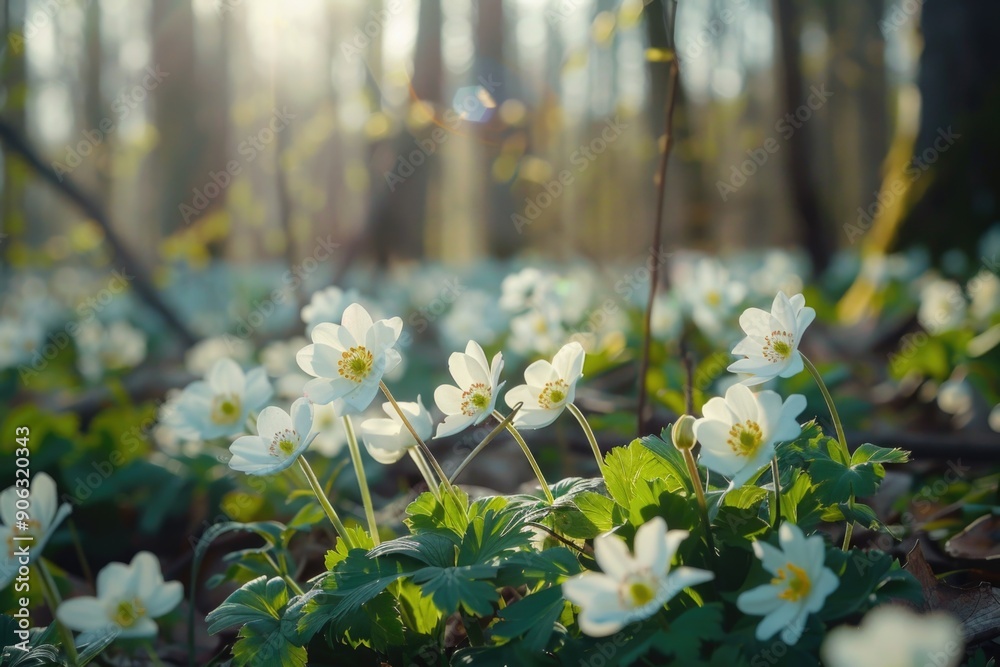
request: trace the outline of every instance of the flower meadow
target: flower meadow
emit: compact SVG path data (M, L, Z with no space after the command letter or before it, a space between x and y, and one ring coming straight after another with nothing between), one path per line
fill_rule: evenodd
M504 274L497 293L437 274L408 276L412 295L327 286L317 290L297 315L297 331L259 346L225 333L188 351L185 374L152 402L132 402L125 374L158 340L122 318L88 323L105 329L95 340L89 333L47 361L47 376L73 377L83 396L99 376L111 389L110 400L83 425L53 407L23 404L7 413L4 424L32 423L34 476L0 493L2 557L4 665L124 664L133 658L158 664L309 665L861 665L940 665L987 665L955 607L940 608L925 574L892 550L911 525L888 523L877 494L887 476L913 466L906 448L850 438L843 424L857 422L856 392L842 392L838 369L851 364L828 342L839 266L810 289L794 256L776 251L744 263L686 254L677 260L671 289L655 296L648 384L653 416L641 415L613 398L635 387L643 290L623 279L603 294L587 270L519 267ZM983 306L981 274L968 302L958 283L912 266L920 260L902 256L886 259L876 290L918 318L925 341L914 355L899 349L887 356L882 378L902 396L917 375L941 390L895 413L936 408L953 427L979 412L993 424L998 387L971 380L976 364L995 352L982 338L998 326L999 305ZM36 281L34 296L7 307L37 314L38 329L0 326L7 340L5 382L32 387L31 346L43 350L59 310ZM30 496L32 547L28 563L18 555L19 499ZM165 558L178 531L189 536L179 558ZM196 505L219 508L215 515L190 511ZM41 472L62 456L61 473ZM872 399L860 409L886 412ZM81 534L77 525L106 526Z

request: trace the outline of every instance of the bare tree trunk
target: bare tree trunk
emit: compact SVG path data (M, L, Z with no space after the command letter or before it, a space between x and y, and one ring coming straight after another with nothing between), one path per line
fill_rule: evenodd
M803 127L798 129L785 141L789 151L785 163L793 200L799 220L801 240L812 261L815 271L822 271L829 263L832 247L829 230L830 226L820 201L809 151L807 129ZM779 108L782 114L793 114L799 106L806 102L807 94L801 77L800 66L801 57L800 44L801 24L795 0L775 0L775 25L778 35L781 56L780 73L782 80L783 95Z

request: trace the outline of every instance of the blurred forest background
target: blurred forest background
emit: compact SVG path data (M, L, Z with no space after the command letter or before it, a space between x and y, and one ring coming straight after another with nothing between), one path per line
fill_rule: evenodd
M3 255L5 268L72 261L120 265L123 256L162 285L176 266L203 267L214 258L251 266L262 259L295 262L329 234L343 247L334 274L358 257L444 260L463 263L530 250L555 258L583 255L599 261L646 252L654 211L656 166L662 141L668 65L664 4L637 0L56 0L3 0L0 111ZM821 270L837 248L881 249L915 243L969 249L999 214L1000 56L996 48L1000 6L995 0L709 0L678 3L676 25L681 82L665 217L667 245L711 249L800 245ZM850 233L884 188L893 193L874 220L873 233ZM932 149L929 169L911 177L912 158ZM951 130L960 137L942 149L933 143ZM572 181L550 199L562 171Z

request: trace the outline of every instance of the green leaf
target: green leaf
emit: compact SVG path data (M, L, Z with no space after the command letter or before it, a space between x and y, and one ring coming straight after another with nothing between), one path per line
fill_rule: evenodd
M524 586L532 588L540 583L550 585L581 572L582 568L576 555L565 547L548 548L544 552L528 551L512 553L502 562L497 580L498 585L515 587Z
M420 562L404 556L392 555L372 559L364 549L352 549L345 560L338 564L335 570L323 580L323 589L334 594L329 611L331 619L337 620L355 611L363 605L373 599L395 581L420 569Z
M909 462L909 452L896 448L891 449L880 447L870 443L865 443L858 447L852 456L851 461L852 466L865 463L875 463L880 464L891 463L900 464Z
M327 551L324 561L327 570L333 570L337 564L341 562L347 558L351 549L346 539L338 539L335 544L333 549ZM352 544L358 545L354 548L368 549L372 549L375 545L372 538L362 526L347 526L346 529Z
M593 525L601 532L607 532L624 523L625 519L622 507L609 497L602 494L591 492L586 492L577 496L574 500L574 504Z
M612 450L606 457L605 477L607 488L611 496L619 505L629 510L630 520L641 523L642 510L659 502L660 495L665 492L673 493L685 487L682 480L678 478L669 460L647 448L641 440L635 440L630 445Z
M663 476L672 491L683 489L693 492L686 463L683 456L672 444L667 429L663 429L659 437L652 435L644 437L640 439L641 444L656 456L664 471Z
M809 464L809 474L817 485L817 497L823 504L832 505L848 502L851 497L867 497L875 493L886 473L879 460L885 458L894 461L905 460L906 453L899 450L888 450L871 446L863 446L855 453L850 464L834 459L839 455L840 447L833 441L829 441L827 455L818 457Z
M406 512L408 517L405 521L414 534L437 531L448 536L456 545L460 545L467 529L469 520L468 509L468 496L462 491L456 488L456 492L459 497L459 501L455 500L450 493L442 493L440 499L435 498L434 494L430 492L424 492L407 507Z
M498 568L494 566L480 565L471 565L449 568L430 567L424 568L413 574L412 581L421 586L424 595L430 596L439 610L447 616L461 609L476 616L485 617L493 614L493 604L499 596L494 583L482 580L490 579L496 575Z
M246 584L232 593L219 607L208 614L206 618L209 624L208 633L213 634L230 627L239 626L255 621L280 618L281 611L288 602L286 583L280 578L276 577L269 580L262 576Z
M241 626L238 640L232 649L236 665L277 665L281 667L306 667L306 651L295 643L298 639L294 622L283 620L282 615L288 603L288 595L285 582L280 578L268 579L262 576L249 582L229 596L222 605L208 614L206 619L209 624L208 631L213 634L230 627Z
M540 652L546 647L554 629L555 624L562 612L566 603L560 586L552 586L527 596L498 613L500 621L492 627L493 635L500 638L509 639L523 636L522 644L530 650Z
M519 513L513 510L491 509L482 515L472 518L466 531L458 557L458 565L488 564L505 552L527 546L531 538L531 533L526 531L526 526L520 521Z
M428 532L387 541L371 549L368 555L373 558L395 554L408 556L430 566L447 567L455 565L456 547L450 538L439 532Z

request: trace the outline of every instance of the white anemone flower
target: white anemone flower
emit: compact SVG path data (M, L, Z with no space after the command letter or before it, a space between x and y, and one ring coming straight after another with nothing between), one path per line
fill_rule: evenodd
M755 541L753 547L765 570L774 576L771 581L741 594L737 600L737 607L745 614L764 616L756 629L756 639L764 642L780 632L782 641L792 646L800 639L808 616L821 610L827 597L839 586L839 580L833 571L825 567L825 546L822 536L817 535L807 538L795 524L783 523L779 530L780 549L762 541Z
M121 638L146 638L155 636L159 630L154 620L168 613L176 607L183 595L182 583L175 581L165 582L157 559L151 552L143 551L135 555L130 564L113 562L104 567L97 576L96 585L97 596L83 596L64 601L57 610L57 619L70 629L83 632L94 631L116 631Z
M446 416L444 422L439 425L435 437L443 437L455 434L474 424L479 424L488 418L493 412L499 392L504 384L499 379L503 366L502 353L498 352L494 357L491 363L487 363L485 354L481 346L474 341L468 341L465 353L455 352L449 357L449 370L457 385L441 385L435 391L434 397L436 405Z
M378 463L391 464L401 459L410 448L417 446L417 443L390 402L386 402L381 407L389 418L374 418L366 420L360 425L361 436L368 452ZM416 402L398 402L399 407L422 440L430 439L433 429L433 419L418 395Z
M631 623L650 617L661 610L666 603L682 590L714 579L713 572L685 566L672 568L671 563L681 543L690 534L684 530L667 530L667 523L660 517L655 517L636 530L633 555L622 538L609 532L599 536L594 541L595 558L603 573L589 571L573 576L563 583L563 592L566 598L582 609L577 621L582 631L589 636L600 637L612 635Z
M291 466L310 444L315 435L312 429L313 422L312 405L306 398L300 398L293 403L288 413L275 406L268 406L261 411L257 419L257 435L248 435L240 437L231 444L230 449L232 456L229 462L230 468L252 475L270 475L281 471Z
M316 434L310 448L314 451L329 458L336 456L342 451L347 443L347 436L343 421L337 414L334 404L320 405L313 404L313 421L312 430Z
M763 383L775 377L792 377L803 370L804 364L798 348L805 330L815 318L815 310L805 305L805 299L800 293L789 298L782 292L778 292L773 301L770 312L757 308L747 308L740 317L740 324L747 336L733 348L732 354L745 356L729 366L728 371L750 375L742 382L749 386Z
M515 415L514 423L517 428L536 429L545 427L553 423L568 405L574 401L577 381L581 378L585 355L582 345L577 342L572 342L559 349L551 363L546 360L537 360L526 368L524 376L526 384L514 387L506 394L505 401L512 408L519 403L523 403L522 409Z
M402 330L402 320L398 317L373 321L369 313L359 304L353 303L346 308L341 324L319 323L311 331L312 344L302 348L297 355L297 361L301 369L316 379L309 380L304 389L305 394L313 403L328 404L336 401L340 415L360 414L371 404L379 390L379 386L383 376L397 366L401 359L399 352L394 348Z
M918 320L922 327L930 333L936 335L959 328L965 321L967 310L967 304L961 285L951 280L935 279L924 286L920 293L920 304L917 316Z
M770 461L774 454L776 443L792 440L800 434L801 427L795 418L806 408L806 399L796 393L783 402L775 391L763 391L756 394L743 384L735 384L726 391L725 398L714 397L703 406L703 417L697 420L694 427L697 440L702 444L700 460L707 468L731 479L731 488L739 488Z
M883 605L867 613L859 627L839 626L829 632L821 648L822 663L828 667L924 667L930 665L937 667L957 667L964 656L964 642L961 624L956 618L943 612L934 612L921 615L899 605Z
M58 504L56 483L47 473L42 472L35 475L28 488L13 485L0 493L0 517L3 523L0 527L0 545L4 546L0 554L0 590L7 587L17 574L19 565L28 565L41 555L50 537L59 525L72 511L69 503ZM28 500L27 519L19 518L18 500ZM27 555L27 562L20 561Z
M716 337L723 333L733 311L743 301L747 291L745 284L733 279L727 269L715 258L701 258L695 265L691 276L684 283L681 293L687 296L694 322L708 337Z
M178 398L167 403L162 410L165 423L176 431L178 435L189 440L209 440L220 437L235 435L243 431L247 419L251 413L261 409L274 394L264 369L259 367L245 373L236 362L228 358L217 360L207 374L204 381L196 381L187 386Z
M325 322L334 322L341 320L348 305L358 301L359 294L353 289L345 291L335 285L313 293L308 304L301 309L301 318L307 326L307 331L311 331L317 324Z
M236 361L242 365L250 362L253 356L254 346L250 341L227 334L201 340L189 349L185 354L185 368L193 375L204 376L220 358L227 357Z

